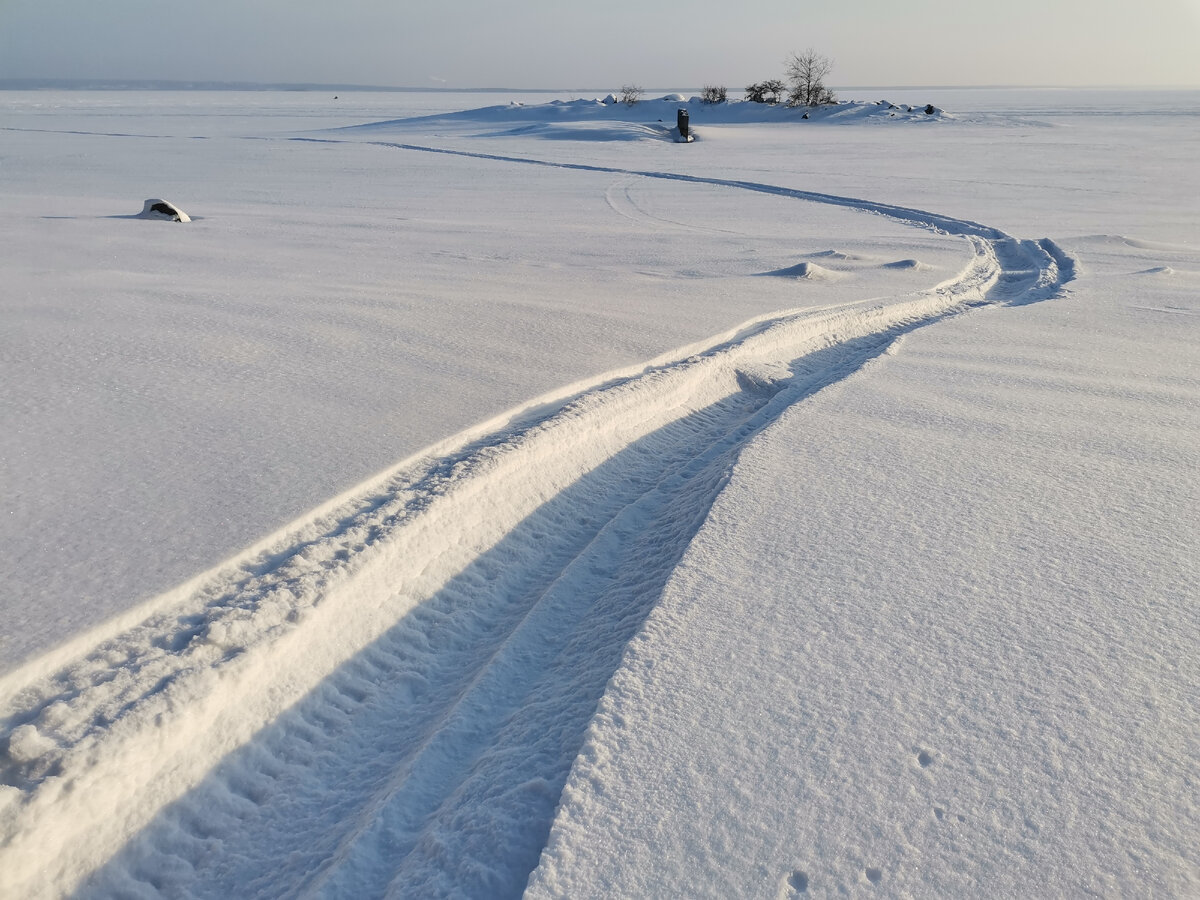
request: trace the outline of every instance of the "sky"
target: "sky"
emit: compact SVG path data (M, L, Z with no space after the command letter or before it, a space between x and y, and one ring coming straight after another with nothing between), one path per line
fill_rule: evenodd
M1200 0L1011 0L989 3L954 0L822 0L760 0L738 5L724 0L693 0L687 4L648 0L611 0L581 5L552 0L460 0L453 4L369 0L0 0L0 79L128 79L370 84L383 86L614 89L628 83L657 88L689 88L718 83L738 89L751 82L781 76L787 54L811 48L833 60L832 86L1019 85L1200 87Z

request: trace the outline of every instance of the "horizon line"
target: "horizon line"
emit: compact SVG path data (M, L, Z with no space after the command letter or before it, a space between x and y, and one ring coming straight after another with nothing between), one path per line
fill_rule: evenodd
M284 91L295 92L318 91L376 92L471 93L615 93L620 89L588 87L460 87L381 85L331 82L282 82L232 81L197 79L77 78L0 78L0 90L72 89L77 90L177 90ZM863 90L1016 90L1197 90L1200 85L1119 85L1111 84L1081 85L1047 84L933 84L894 85L865 84L861 85L834 85L832 89L840 91ZM680 92L678 87L646 87L645 92Z

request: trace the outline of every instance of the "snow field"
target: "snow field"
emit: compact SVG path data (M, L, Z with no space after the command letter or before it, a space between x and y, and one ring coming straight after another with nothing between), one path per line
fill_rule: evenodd
M788 410L749 445L607 690L578 757L528 896L837 896L858 892L897 896L1193 895L1199 885L1197 771L1197 616L1200 390L1194 371L1200 253L1127 238L1089 236L1063 242L1085 265L1067 300L961 316L906 335L896 352ZM1171 281L1156 273L1164 264L1187 275Z
M4 737L0 889L24 893L152 896L469 894L495 896L538 894L644 893L670 884L689 895L826 893L852 889L951 893L984 885L1016 894L1054 865L1060 888L1133 889L1140 871L1161 889L1186 890L1193 803L1170 803L1198 756L1178 735L1197 677L1182 661L1196 627L1188 598L1189 432L1188 329L1194 316L1194 253L1139 238L1018 239L974 220L1017 222L1057 231L1087 214L1048 206L1043 184L1017 190L1008 205L934 184L930 214L904 179L847 197L811 190L795 171L711 168L742 132L713 130L679 159L651 126L632 141L582 122L515 134L469 116L324 134L319 145L277 136L262 146L357 160L367 173L383 159L421 160L478 178L586 180L599 209L653 238L617 265L645 269L671 302L627 318L631 336L652 321L676 330L697 295L823 298L821 305L761 316L699 344L683 328L672 352L641 366L576 367L575 383L445 439L204 574L7 674L0 683ZM752 202L778 222L795 209L919 227L903 252L832 236L804 251L714 258L746 237ZM1131 543L1129 564L1095 565L1114 530L1071 535L1109 501L1147 536ZM476 245L448 227L428 248L461 258L466 289L497 244ZM1155 648L1103 716L1103 686L1124 674L1110 662ZM959 249L958 275L915 293L929 258L949 271L941 241ZM1113 450L1094 481L1069 466L1075 445ZM480 363L507 379L530 362L494 356L506 334ZM662 266L666 235L706 244ZM567 255L534 258L554 292L572 281L552 274ZM1056 584L1105 622L1098 627L1044 586ZM1148 759L1145 783L1120 775L1120 759ZM1037 514L1015 548L1006 540L1021 509ZM491 390L477 372L438 396ZM1109 841L1075 825L1081 818L1116 823ZM528 261L511 272L513 290L534 283ZM1135 711L1139 685L1155 695L1148 719ZM1125 850L1129 859L1087 874L1097 858ZM1034 437L1018 454L996 432ZM1135 472L1125 494L1097 487ZM1018 643L996 641L998 614ZM927 347L959 342L930 365ZM572 306L537 298L557 318ZM1105 612L1113 596L1130 603L1128 612ZM962 734L938 719L956 708ZM628 311L651 295L635 287Z
M12 188L0 226L7 247L2 405L17 427L0 430L0 453L7 462L0 571L8 588L0 602L10 627L0 633L0 668L6 670L213 567L396 462L539 396L727 331L733 324L782 309L883 296L927 286L959 268L960 244L931 233L908 239L903 228L880 219L864 231L854 212L825 208L816 217L781 196L747 208L738 189L530 165L446 154L402 153L368 144L301 142L253 105L203 115L167 107L142 114L140 96L116 108L51 109L7 133L13 150L3 172ZM833 246L873 260L845 264L849 276L815 300L785 280L752 278ZM174 197L197 219L172 230L132 218L147 194ZM901 281L874 266L917 253L938 272Z
M797 381L802 392L843 374L889 341L898 327L912 327L1001 288L1007 301L1039 298L1062 283L1057 261L1040 246L1001 240L1005 255L1024 264L1014 272L1003 272L991 242L971 235L976 256L960 276L915 299L869 310L794 316L756 328L739 342L583 396L526 431L496 435L464 453L394 477L386 494L367 499L365 511L340 510L325 537L292 542L291 551L273 552L114 640L46 685L23 690L4 716L25 752L11 757L5 780L25 790L10 825L8 849L20 863L4 867L9 885L26 891L39 883L70 886L106 858L158 809L355 654L497 543L520 522L584 475L677 419L727 400L748 386L751 395L770 388L791 363L827 346L844 346L848 352L818 357L816 371ZM47 873L45 852L51 846L56 869ZM919 220L918 211L905 210L905 218ZM118 801L126 817L111 815Z

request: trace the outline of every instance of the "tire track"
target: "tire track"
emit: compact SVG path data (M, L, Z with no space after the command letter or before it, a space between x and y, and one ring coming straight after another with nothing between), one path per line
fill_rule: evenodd
M357 141L335 138L296 137L287 139L298 142L330 144L363 143L392 149L498 162L621 176L638 176L643 178L719 186L786 197L882 215L908 225L944 234L981 237L993 241L1016 241L1001 230L971 221L913 208L860 199L783 187L760 182L692 175L658 170L643 170L579 163L569 163L526 157L442 148L426 145L387 141ZM364 126L354 126L343 131L350 131Z
M749 324L735 335L512 416L505 424L445 443L187 587L142 609L137 622L93 637L82 652L29 665L0 681L0 894L35 896L68 892L144 828L145 832L90 883L99 894L146 881L159 892L220 895L258 883L255 893L386 893L389 885L438 893L454 886L499 895L518 892L536 861L568 769L603 688L718 493L742 446L787 407L866 366L903 334L978 305L1031 303L1058 295L1074 273L1074 262L1050 241L1021 241L977 223L910 209L747 182L605 168L377 142L382 147L737 188L856 209L964 238L972 257L956 278L895 303L784 314ZM225 835L225 856L213 861L206 836Z
M743 233L728 229L679 221L654 214L642 206L634 196L632 188L641 179L631 176L626 176L618 179L609 186L605 193L606 204L617 214L640 225L648 223L660 228L664 227L689 232L699 232L709 234L745 236Z

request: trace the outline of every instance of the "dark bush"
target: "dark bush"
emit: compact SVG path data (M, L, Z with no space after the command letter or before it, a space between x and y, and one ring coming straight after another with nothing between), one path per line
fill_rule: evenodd
M779 102L785 88L783 81L776 79L771 79L749 85L745 88L746 100L753 102L775 104Z

